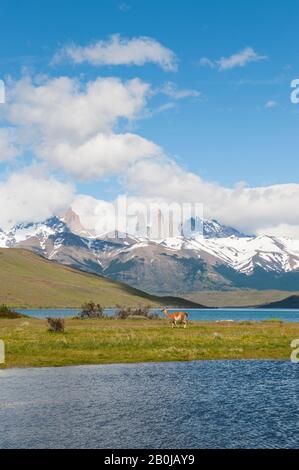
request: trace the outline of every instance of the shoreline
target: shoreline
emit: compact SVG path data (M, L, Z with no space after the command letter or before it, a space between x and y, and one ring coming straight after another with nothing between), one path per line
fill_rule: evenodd
M80 364L65 365L51 366L29 366L3 367L2 368L0 364L0 378L2 372L11 371L38 370L61 369L80 368L105 367L116 366L114 367L123 366L150 365L155 364L157 365L162 364L184 364L194 363L231 362L258 362L265 363L263 362L280 363L284 362L286 363L290 363L290 359L270 359L266 358L252 359L248 358L246 359L208 359L186 360L178 360L174 361L170 360L166 361L165 360L157 361L148 361L144 362L140 361L132 362L121 362Z
M254 312L258 311L265 312L299 312L299 308L263 308L258 306L254 307L239 307L217 307L199 308L169 307L169 310L184 310L189 312L198 311L204 311L202 312L211 311L245 311ZM82 309L82 307L60 307L62 308L52 307L32 308L12 307L10 306L11 309L22 313L30 311L57 311L58 314L60 310L61 311L69 311L78 310L78 314ZM118 307L106 307L103 309L105 313L105 311L118 310ZM155 307L150 307L150 311L161 311L161 308Z

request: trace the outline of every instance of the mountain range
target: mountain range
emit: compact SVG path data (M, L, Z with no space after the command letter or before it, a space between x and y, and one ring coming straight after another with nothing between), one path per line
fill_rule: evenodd
M202 220L202 233L195 234L191 237L184 233L180 236L158 240L153 240L146 237L130 236L123 238L110 238L108 233L99 237L82 226L79 216L70 208L63 217L53 217L38 223L19 224L7 231L0 230L0 248L21 248L33 251L50 260L85 271L98 274L124 283L147 292L163 295L169 295L208 290L230 290L243 288L297 291L299 284L299 240L284 237L246 235L231 227L224 226L215 220Z

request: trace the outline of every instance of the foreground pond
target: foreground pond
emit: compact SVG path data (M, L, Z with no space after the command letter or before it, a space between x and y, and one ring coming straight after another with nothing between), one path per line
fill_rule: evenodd
M288 322L299 322L299 310L281 310L251 309L217 309L213 310L209 309L208 310L202 309L183 309L189 313L189 319L193 321L219 321L223 320L244 321L256 321L276 318ZM80 311L79 307L78 309L35 309L31 310L17 309L18 312L28 315L40 318L53 317L70 317L77 316ZM111 315L115 313L116 309L106 309L105 313ZM157 312L163 316L160 310L154 310L152 311ZM172 308L168 310L172 313Z
M0 448L223 448L299 448L298 424L299 366L289 362L269 361L203 361L201 362L162 363L56 368L0 370Z

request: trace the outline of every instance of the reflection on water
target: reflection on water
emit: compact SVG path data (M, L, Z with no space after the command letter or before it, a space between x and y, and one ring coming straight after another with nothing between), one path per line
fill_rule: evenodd
M276 361L201 361L203 362L90 366L13 370L0 370L0 421L1 425L0 448L214 448L257 448L270 447L299 448L298 421L298 365Z

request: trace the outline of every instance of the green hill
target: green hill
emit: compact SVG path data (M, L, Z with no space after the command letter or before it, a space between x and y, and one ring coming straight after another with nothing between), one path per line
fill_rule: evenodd
M290 291L268 290L264 290L238 289L240 290L228 291L204 291L182 294L182 297L194 302L200 302L208 306L212 306L218 308L236 308L257 307L286 299L290 295ZM299 291L293 294L299 294Z
M160 306L164 304L169 306L200 307L197 303L174 297L161 297L153 296L128 286L103 277L87 273L49 261L27 250L10 248L12 249L0 249L0 304L6 304L11 307L26 308L64 308L79 307L85 302L92 300L106 307L112 307L118 304L129 306L143 305Z
M293 295L278 301L265 304L259 306L259 308L274 309L299 309L299 296L297 295Z

